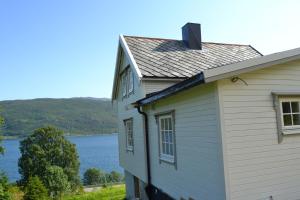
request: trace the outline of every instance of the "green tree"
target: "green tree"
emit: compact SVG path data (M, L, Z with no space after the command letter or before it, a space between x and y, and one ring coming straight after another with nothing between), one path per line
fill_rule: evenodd
M45 181L46 181L45 184L48 189L48 192L51 197L55 199L61 199L62 195L67 192L70 191L70 184L67 176L62 168L57 166L51 166L46 169L44 177Z
M105 173L104 173L100 170L96 168L90 168L86 170L84 174L83 180L83 184L86 185L91 185L104 184L105 182Z
M34 133L22 141L20 143L20 148L21 156L18 163L19 168L19 172L21 176L21 180L18 182L22 185L26 185L28 181L29 177L38 176L47 188L47 181L45 178L44 174L47 168L51 166L56 166L61 167L63 171L71 185L71 188L74 192L80 185L80 181L78 173L79 171L79 162L77 150L75 145L71 143L63 136L63 132L53 127L45 127L37 129Z
M123 175L122 174L115 171L113 171L109 174L108 175L108 181L111 182L116 182L114 183L118 182L121 182L123 179Z
M48 198L48 192L46 188L43 184L41 180L36 176L34 177L30 177L27 184L25 188L24 200L47 200Z
M0 174L0 199L3 200L10 200L11 198L10 199L9 188L9 184L7 176L2 172Z

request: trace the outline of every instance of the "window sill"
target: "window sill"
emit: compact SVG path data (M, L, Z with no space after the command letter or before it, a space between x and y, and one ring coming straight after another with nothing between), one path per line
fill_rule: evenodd
M174 164L174 162L175 164L174 157L169 156L165 155L161 155L160 157L160 161L162 161L170 164Z
M293 128L289 129L286 128L282 129L283 136L284 135L289 135L300 134L300 128Z
M125 151L129 152L133 152L133 147L131 148L129 147L125 149L127 150Z

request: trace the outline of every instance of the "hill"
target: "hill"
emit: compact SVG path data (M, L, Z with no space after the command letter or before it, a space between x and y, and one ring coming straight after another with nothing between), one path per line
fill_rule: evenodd
M111 101L109 99L87 98L52 99L48 99L17 100L0 101L0 105L1 115L5 118L5 123L2 132L5 136L13 136L22 137L32 133L34 129L47 125L53 125L65 131L65 133L73 135L76 134L90 134L113 133L117 131L117 123L116 112L112 107Z

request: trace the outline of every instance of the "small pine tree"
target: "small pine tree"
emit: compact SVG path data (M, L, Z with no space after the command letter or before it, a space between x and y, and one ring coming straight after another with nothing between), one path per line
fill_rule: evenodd
M36 176L34 177L30 177L28 182L25 188L24 200L47 200L48 198L48 192L46 188L43 184L41 180Z

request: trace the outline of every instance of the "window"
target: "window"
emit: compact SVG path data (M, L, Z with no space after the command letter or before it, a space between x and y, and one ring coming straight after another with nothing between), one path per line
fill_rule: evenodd
M131 66L127 66L127 68L123 71L121 76L122 82L122 96L123 98L126 97L134 92L134 81L133 72L130 67Z
M296 134L300 134L300 91L294 90L285 90L283 91L272 91L273 100L274 106L276 113L277 128L278 136L278 143L281 143L283 140L285 135Z
M134 89L133 74L132 70L129 68L128 71L128 85L129 83L128 88L128 94L131 94L132 93Z
M161 160L173 163L176 161L174 160L175 154L175 140L174 125L174 121L173 114L171 113L167 114L166 114L158 116L159 127L160 153L160 158Z
M126 119L128 120L124 120L125 129L126 139L126 149L130 151L133 151L133 145L134 147L133 138L133 120L131 119Z
M300 108L299 110L300 99L295 98L287 99L289 98L284 98L280 100L281 104L281 110L282 124L284 128L300 128Z
M122 75L122 97L126 97L127 93L127 75L128 74L124 73Z

